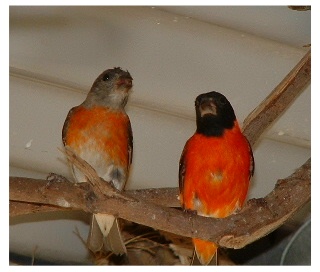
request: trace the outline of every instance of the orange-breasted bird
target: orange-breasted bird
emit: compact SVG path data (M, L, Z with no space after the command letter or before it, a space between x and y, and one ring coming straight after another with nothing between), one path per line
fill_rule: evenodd
M116 68L107 70L100 74L94 82L86 98L82 104L71 109L68 114L63 127L62 136L63 144L71 149L80 157L90 164L96 171L98 175L108 182L111 182L116 189L123 190L128 178L130 166L132 161L133 139L130 121L125 109L132 86L132 78L129 72L117 67ZM91 251L96 252L102 250L109 250L116 254L121 254L126 253L126 249L119 228L118 222L113 215L101 214L94 214L91 221L89 237L88 238L88 247ZM77 168L72 165L72 171L76 182L87 182L86 178Z
M180 199L181 204L184 209L196 211L198 215L217 218L224 218L238 211L243 205L247 196L250 178L252 177L254 170L254 160L251 147L245 136L242 134L233 109L230 103L225 96L217 92L202 93L195 99L196 119L197 128L195 133L186 143L181 156L179 166L179 177ZM196 254L201 264L205 265L209 264L217 252L218 247L215 243L195 238L193 238L193 242Z

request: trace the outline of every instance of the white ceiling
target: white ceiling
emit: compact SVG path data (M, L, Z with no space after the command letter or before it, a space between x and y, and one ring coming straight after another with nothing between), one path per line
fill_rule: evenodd
M194 99L200 93L214 90L222 92L228 97L234 108L240 123L271 91L309 50L302 46L310 43L310 11L300 12L283 7L231 7L182 7L165 6L157 7L48 7L15 7L10 8L10 176L45 177L48 172L55 172L72 178L62 155L57 149L61 144L61 129L69 109L83 101L94 79L105 69L116 66L128 69L133 77L134 89L126 108L132 123L134 138L134 154L132 170L128 188L177 187L178 161L185 142L194 132L195 126ZM256 171L249 197L261 197L271 191L277 178L285 177L310 157L311 133L311 94L309 85L300 96L264 135L254 149ZM50 222L50 228L36 216L31 220L37 223L23 223L14 221L10 228L10 249L26 254L33 251L35 244L44 250L44 258L76 260L84 261L86 253L79 240L57 221ZM69 221L70 230L76 225L86 235L88 225ZM49 240L44 238L54 231L57 236L66 238Z
M163 10L196 19L226 28L230 28L242 32L255 35L293 46L299 47L311 43L311 11L296 11L286 6L162 6L156 8Z

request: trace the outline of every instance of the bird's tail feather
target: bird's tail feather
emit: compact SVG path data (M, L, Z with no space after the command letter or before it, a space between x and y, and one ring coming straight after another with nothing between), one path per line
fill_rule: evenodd
M201 264L204 265L213 264L209 262L216 260L214 261L217 262L217 258L213 259L214 256L217 256L217 252L218 246L214 243L207 241L195 238L193 238L193 242L195 247L195 251L198 259ZM215 265L217 264L216 262Z
M118 221L115 217L111 215L101 214L93 214L90 227L89 235L87 243L88 247L92 252L96 252L104 249L112 252L117 255L126 253L126 248L119 228Z

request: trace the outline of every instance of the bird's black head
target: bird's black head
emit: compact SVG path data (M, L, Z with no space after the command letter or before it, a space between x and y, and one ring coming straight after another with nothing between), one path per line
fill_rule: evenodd
M220 136L224 134L225 129L230 129L233 127L236 117L233 109L230 103L225 96L220 93L212 91L208 93L200 94L196 99L195 104L196 112L197 132L207 136Z

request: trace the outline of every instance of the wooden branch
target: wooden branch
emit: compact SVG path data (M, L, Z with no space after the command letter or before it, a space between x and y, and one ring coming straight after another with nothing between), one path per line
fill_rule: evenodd
M179 188L155 188L153 189L148 189L132 190L126 191L126 195L135 198L145 201L155 203L161 206L168 207L180 207L180 203L178 199L179 192ZM9 206L10 210L10 215L11 217L28 214L44 212L62 211L67 209L80 210L82 209L68 207L64 208L60 206L53 206L41 204L37 204L29 202L27 202L31 200L25 199L24 202L10 200ZM15 195L15 190L18 190L19 186L24 186L28 188L28 191L33 192L33 190L37 190L45 186L44 184L48 184L46 189L51 190L55 187L57 182L53 182L50 186L46 180L36 179L21 177L10 177L10 187L12 183L16 188L10 188L11 192ZM67 190L67 192L73 191L73 186L71 183L67 183L66 188L63 182L57 185L61 189L57 189L56 194L60 196L59 190ZM17 198L22 198L22 196L18 194Z
M300 61L259 106L252 111L244 121L243 128L243 132L252 146L253 146L262 133L285 111L301 92L311 81L311 49L306 54Z
M250 200L240 213L223 219L207 218L172 208L167 208L154 203L135 198L126 193L118 191L111 197L105 195L97 197L89 183L76 184L65 182L47 182L22 178L10 178L10 201L24 201L39 204L39 203L57 206L64 208L79 209L92 213L102 212L110 214L144 225L189 237L196 237L215 242L224 247L235 248L240 248L266 235L281 225L300 208L310 200L311 194L311 173L311 158L291 176L283 180L279 180L274 190L264 198ZM177 196L173 194L168 202L175 202ZM25 189L21 190L22 184Z
M64 209L58 206L54 206L39 204L23 202L15 201L9 201L9 207L10 215L11 217L16 216L28 214L39 213L44 212L44 213L64 210ZM31 179L26 182L32 181L30 182L37 181L35 180ZM41 183L43 185L45 181L42 180ZM18 180L20 179L19 177Z

